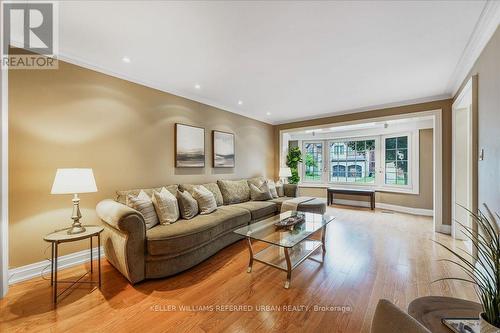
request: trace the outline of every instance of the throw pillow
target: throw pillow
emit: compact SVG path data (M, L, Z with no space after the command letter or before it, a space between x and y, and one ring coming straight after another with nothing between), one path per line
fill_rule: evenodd
M272 196L272 198L278 198L278 194L276 188L276 186L273 180L268 180L268 184L270 192Z
M151 199L142 189L137 197L129 194L127 197L126 204L130 207L136 210L142 214L146 225L146 230L151 228L159 223L157 215Z
M250 186L251 200L256 201L263 201L272 199L272 197L267 181L266 181L259 187L255 186L254 184L250 184Z
M179 204L180 214L181 215L183 219L191 219L197 215L198 213L198 204L197 202L191 195L188 191L184 191L182 192L178 190L176 196Z
M223 199L225 205L234 204L249 201L250 199L250 190L248 184L246 180L233 181L229 180L218 180L217 182L222 193Z
M200 213L203 215L211 213L217 209L217 204L214 196L212 192L205 187L201 185L195 187L193 193L193 197L197 202L199 207Z
M276 182L275 185L278 197L283 197L284 195L284 191L283 182L280 180Z
M153 204L159 219L159 223L163 225L169 224L173 223L179 219L179 209L177 199L173 194L164 187L163 187L160 192L154 191L152 199Z
M204 184L200 184L203 186L211 192L212 192L215 198L218 207L223 205L223 199L222 194L217 183L206 183ZM199 186L200 185L186 184L181 184L180 187L181 191L187 190L192 196L195 187Z

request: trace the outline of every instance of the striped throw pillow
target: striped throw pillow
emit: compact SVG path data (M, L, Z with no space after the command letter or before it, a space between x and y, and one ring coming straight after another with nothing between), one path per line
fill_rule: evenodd
M126 204L130 207L136 210L142 214L146 225L146 229L150 229L159 223L158 219L153 203L151 199L145 192L141 190L138 196L136 197L132 195L128 195Z

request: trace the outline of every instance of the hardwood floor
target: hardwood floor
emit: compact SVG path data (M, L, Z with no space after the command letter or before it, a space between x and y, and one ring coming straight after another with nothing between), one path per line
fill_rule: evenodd
M336 216L336 220L329 224L326 238L327 252L324 265L308 259L293 272L291 288L287 290L283 288L285 273L255 262L253 272L246 273L248 258L246 243L241 241L228 247L195 268L170 278L148 281L132 286L104 259L102 290L92 290L89 286L78 287L61 300L56 310L51 303L51 289L49 281L39 278L11 286L7 297L0 301L0 332L30 331L73 332L319 332L369 332L371 321L377 301L381 298L388 298L404 310L414 298L427 295L447 295L477 301L472 286L460 282L450 281L431 283L434 279L457 275L457 269L435 260L450 257L430 240L440 240L453 247L463 246L462 242L453 240L448 236L432 232L432 218L335 206L329 208L327 213ZM60 276L67 278L78 276L86 268L82 266L64 270ZM328 307L315 310L315 306ZM286 305L294 307L277 309ZM240 309L228 308L239 305Z

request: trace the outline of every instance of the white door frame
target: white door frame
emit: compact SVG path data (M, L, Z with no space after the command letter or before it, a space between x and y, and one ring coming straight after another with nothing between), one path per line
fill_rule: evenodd
M371 121L382 121L395 119L433 116L433 157L434 163L433 170L434 182L433 187L434 191L433 206L433 217L434 231L447 234L451 234L451 226L443 223L443 169L442 165L443 159L443 154L442 135L443 131L442 116L442 109L416 112L380 117L368 118L359 120L331 123L325 123L320 125L312 126L298 127L279 131L279 147L282 148L287 139L284 134L301 130L312 129L317 128L348 125L370 122ZM283 151L279 156L283 159L286 155ZM280 165L283 165L284 160L280 160Z
M467 143L469 151L467 155L467 173L468 177L467 182L467 195L466 204L472 211L474 208L473 172L473 165L474 161L473 154L473 114L472 106L473 108L472 78L470 78L452 105L452 213L452 235L454 238L463 240L468 238L460 231L460 226L456 221L455 211L456 205L456 194L455 196L456 184L455 180L456 174L456 146L455 142L456 124L456 113L460 110L466 110L467 114Z
M8 234L9 227L8 222L8 198L9 194L8 187L8 69L4 67L1 70L1 145L0 149L1 153L1 177L0 182L1 188L0 199L1 197L0 208L0 292L0 298L3 298L6 294L8 290L8 269L9 265L8 260Z

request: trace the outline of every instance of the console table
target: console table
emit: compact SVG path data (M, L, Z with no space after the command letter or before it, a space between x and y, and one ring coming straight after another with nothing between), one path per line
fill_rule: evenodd
M375 210L375 190L363 189L356 189L336 188L327 188L327 205L329 205L333 204L334 196L334 194L355 195L365 196L369 196L370 198L370 206L371 210Z

